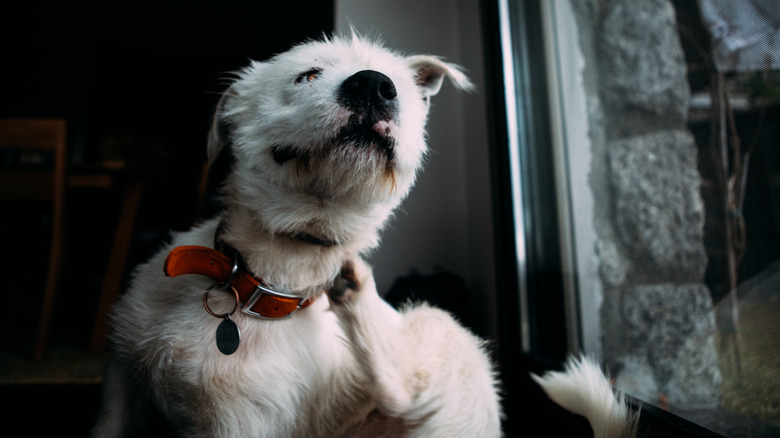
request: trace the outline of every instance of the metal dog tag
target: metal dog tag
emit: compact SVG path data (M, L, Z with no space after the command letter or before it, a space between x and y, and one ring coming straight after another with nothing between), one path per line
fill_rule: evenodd
M216 343L219 351L225 355L231 355L238 349L240 341L240 331L238 326L231 320L228 314L219 325L216 331Z
M218 326L216 332L216 343L219 351L225 355L231 355L238 349L240 341L240 331L236 323L229 317L235 312L238 307L239 301L239 296L237 291L234 287L224 283L215 283L207 288L203 296L203 304L206 311L212 316L223 319ZM227 291L232 291L235 297L235 303L233 309L227 313L216 313L209 307L208 302L210 291L216 287L222 288Z

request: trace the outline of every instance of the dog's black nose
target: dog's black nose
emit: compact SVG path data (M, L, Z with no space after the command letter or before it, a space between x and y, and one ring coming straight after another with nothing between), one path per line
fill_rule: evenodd
M354 111L359 115L367 117L370 123L382 120L389 120L395 115L397 91L391 79L382 73L372 70L364 70L354 74L345 80L340 87L338 99L341 104Z

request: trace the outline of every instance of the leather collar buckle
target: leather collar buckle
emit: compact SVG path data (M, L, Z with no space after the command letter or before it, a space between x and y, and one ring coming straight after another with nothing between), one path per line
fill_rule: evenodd
M266 319L282 319L288 317L298 310L310 305L315 300L302 295L295 295L272 290L269 285L259 278L252 275L237 263L235 256L231 258L214 249L200 246L180 246L171 250L164 264L164 271L167 276L174 277L185 274L196 274L205 275L236 291L242 305L242 313Z
M265 319L285 319L289 317L298 310L304 307L304 297L297 295L287 294L272 290L259 284L258 283L255 290L247 300L242 308L242 312L246 314ZM257 310L257 308L265 309L262 315Z

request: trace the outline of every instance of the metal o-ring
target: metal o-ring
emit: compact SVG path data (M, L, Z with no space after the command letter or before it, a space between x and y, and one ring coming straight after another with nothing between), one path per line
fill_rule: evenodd
M203 303L204 307L209 314L217 318L225 318L233 314L237 309L239 304L240 298L237 289L231 285L223 283L214 283L206 289L203 298ZM209 308L208 303L208 297L210 292L213 288L218 286L227 291L228 289L232 290L235 296L235 304L233 308L229 313L225 313L219 314L214 312Z

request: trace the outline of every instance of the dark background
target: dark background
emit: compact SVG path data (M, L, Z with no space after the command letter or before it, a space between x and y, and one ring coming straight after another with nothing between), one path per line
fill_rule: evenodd
M29 2L25 5L4 6L0 16L0 40L3 48L0 63L0 117L64 117L68 124L69 161L74 165L116 160L125 161L144 186L127 269L148 257L172 231L185 229L200 216L197 199L211 114L221 91L225 88L232 72L248 64L250 59L262 60L287 49L293 44L334 31L334 2L305 0L292 2L182 2L177 4L157 2ZM57 298L51 330L51 345L70 344L79 349L86 349L94 321L97 302L121 203L120 193L81 191L68 193L65 272ZM51 220L47 208L14 204L0 206L0 273L6 281L0 286L6 304L0 312L0 354L29 355L34 338L47 267L48 241L44 232ZM99 401L99 385L0 385L0 418L27 427L35 436L65 430L84 437L94 421Z
M316 38L333 30L334 5L328 1L264 2L211 2L197 5L193 2L177 4L144 2L118 4L99 2L54 2L49 6L16 6L4 11L0 20L0 36L4 46L0 83L0 117L64 117L68 120L70 155L74 162L122 159L139 164L147 176L162 179L154 189L155 194L175 194L175 200L194 186L192 178L199 177L199 166L205 159L205 139L212 110L232 71L247 65L250 59L263 60L308 38ZM192 211L169 198L160 196L165 202L155 203L156 215L177 228L184 228L191 220Z

